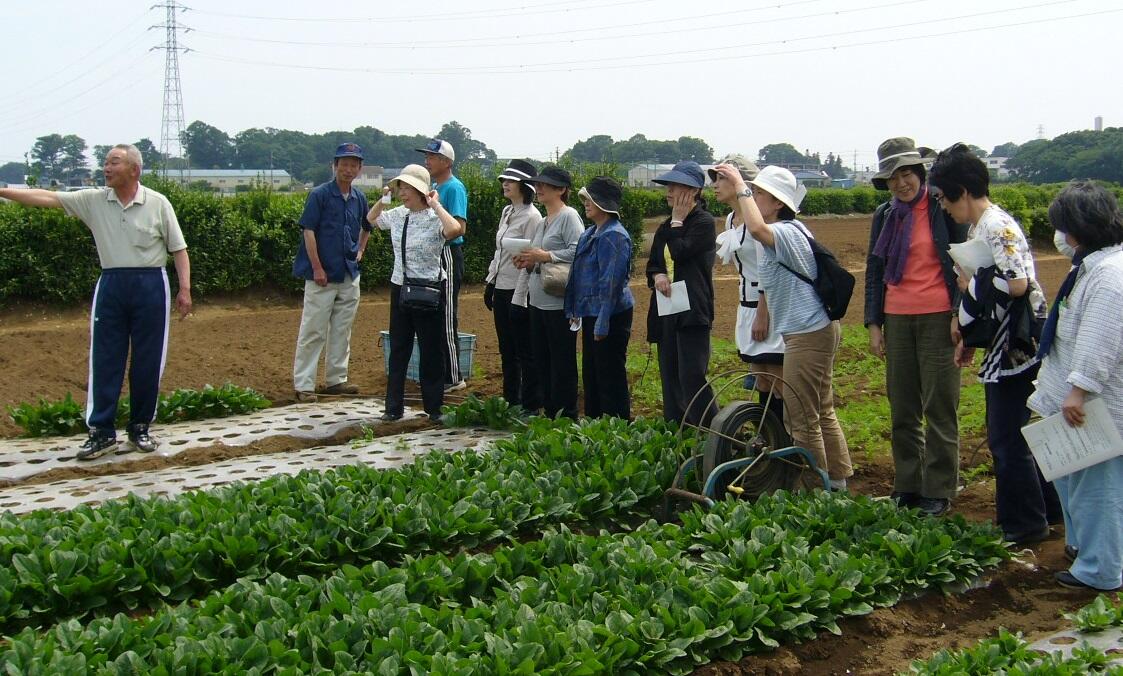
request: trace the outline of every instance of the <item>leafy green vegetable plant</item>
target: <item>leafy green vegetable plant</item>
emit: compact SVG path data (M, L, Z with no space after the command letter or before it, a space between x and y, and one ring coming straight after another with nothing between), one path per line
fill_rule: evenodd
M838 620L896 602L901 596L968 580L1007 555L998 533L990 526L968 525L961 519L931 519L864 498L819 493L802 496L778 494L753 503L727 500L708 512L694 511L680 526L646 522L631 533L585 535L549 528L538 541L501 546L490 553L406 556L396 568L378 561L360 568L347 565L321 579L272 575L261 581L242 579L198 602L165 609L137 620L120 615L89 622L65 621L44 633L24 629L0 655L0 671L32 674L89 671L182 673L241 672L487 673L502 674L688 673L712 658L732 660L791 641L812 639L821 630L839 633Z

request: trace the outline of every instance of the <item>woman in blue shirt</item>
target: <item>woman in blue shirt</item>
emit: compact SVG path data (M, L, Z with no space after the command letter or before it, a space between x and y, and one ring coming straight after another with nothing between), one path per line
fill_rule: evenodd
M627 345L630 339L634 300L628 285L631 267L632 240L618 218L623 188L612 178L595 177L579 192L587 218L596 226L585 230L578 242L564 301L565 314L573 327L583 327L582 350L582 369L585 394L585 415L592 418L607 415L630 419L630 399L626 368Z

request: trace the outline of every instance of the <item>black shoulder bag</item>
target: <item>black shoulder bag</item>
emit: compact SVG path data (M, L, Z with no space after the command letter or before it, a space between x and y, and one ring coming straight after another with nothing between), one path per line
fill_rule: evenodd
M400 292L399 302L403 309L418 311L436 311L440 306L442 292L439 281L434 281L415 278L411 278L408 274L406 251L406 244L409 217L407 213L403 226L401 241L401 253L403 273L403 282Z

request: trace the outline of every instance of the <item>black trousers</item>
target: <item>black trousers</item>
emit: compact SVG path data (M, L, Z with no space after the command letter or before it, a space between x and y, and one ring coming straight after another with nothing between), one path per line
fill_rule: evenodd
M444 317L443 326L443 336L444 344L443 353L444 383L455 384L465 379L465 374L461 374L459 362L459 338L458 321L459 297L464 271L464 261L463 246L447 244L442 251L442 268L445 272L444 290L445 294L445 306L442 313Z
M998 524L1008 538L1015 540L1035 534L1051 524L1059 523L1062 518L1062 511L1057 493L1052 483L1044 479L1021 432L1021 427L1028 423L1030 412L1026 403L1034 388L1033 382L1040 367L1036 366L1017 375L1002 378L996 383L985 383L985 390L988 444L993 458L996 481L996 515Z
M708 364L711 352L710 341L711 327L703 326L675 328L665 326L658 344L658 355L662 385L664 416L669 421L689 423L693 425L708 424L716 412L713 393L707 382ZM695 404L687 410L692 398Z
M584 387L585 415L589 417L613 416L630 420L630 396L626 365L627 349L630 338L633 315L633 309L629 308L611 316L608 335L600 341L595 340L594 329L597 317L586 317L582 318L583 334L582 371Z
M390 325L390 356L386 398L386 412L395 415L402 415L404 408L404 392L407 369L412 353L415 335L420 349L419 368L420 383L424 409L429 415L440 414L444 392L443 363L441 357L444 329L444 300L438 309L427 311L410 310L399 306L400 286L391 283Z
M503 397L513 405L521 405L527 410L539 410L542 405L542 398L539 371L534 364L530 333L530 321L528 309L512 303L514 290L495 289L493 295L493 318L500 351L503 377Z
M563 310L543 310L530 305L531 333L534 359L541 374L544 409L544 414L550 417L564 416L573 419L577 419L577 392L578 380L576 360L576 333L571 331Z

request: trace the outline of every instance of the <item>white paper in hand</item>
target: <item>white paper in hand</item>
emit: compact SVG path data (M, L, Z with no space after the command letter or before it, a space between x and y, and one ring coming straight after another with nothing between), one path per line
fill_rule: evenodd
M531 247L531 240L522 238L503 237L501 241L502 248L508 253L512 255L520 253Z
M671 283L671 293L670 297L664 296L661 292L657 291L655 293L657 304L657 311L659 316L665 316L680 313L690 309L690 304L685 281Z
M954 243L949 245L949 254L957 264L967 272L972 275L980 268L988 267L995 264L993 254L988 243L982 239L973 239L963 243Z
M1068 426L1060 413L1045 418L1022 428L1022 433L1034 456L1044 478L1049 481L1095 465L1106 460L1123 454L1123 440L1103 400L1096 398L1085 401L1085 423L1079 427Z

